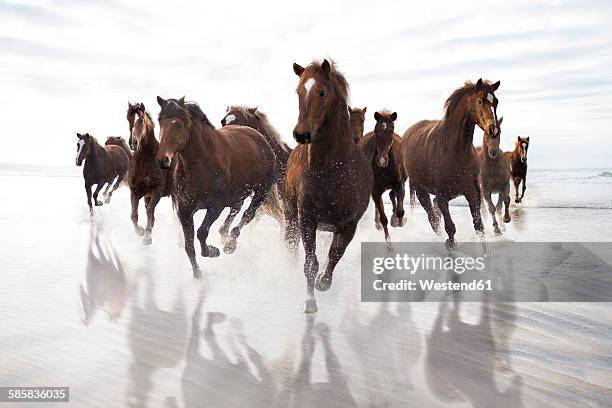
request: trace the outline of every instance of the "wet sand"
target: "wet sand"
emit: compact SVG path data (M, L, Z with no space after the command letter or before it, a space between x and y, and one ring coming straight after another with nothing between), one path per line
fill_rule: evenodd
M356 237L338 266L331 291L317 294L320 312L307 318L302 312L305 285L301 261L295 264L285 256L276 222L265 217L243 230L236 253L210 260L198 258L206 277L200 281L193 280L186 254L178 245L177 224L168 199L160 203L151 247L144 247L131 229L128 189L119 189L110 205L97 208L94 220L89 220L82 183L79 178L0 175L0 188L11 198L0 200L0 253L3 263L0 314L0 386L71 386L71 402L43 406L108 407L448 407L609 407L612 400L611 306L607 303L554 303L460 304L370 303L359 303L359 241L382 241L382 233L373 228L372 206L362 220ZM608 241L612 225L611 209L529 207L529 199L511 209L512 223L506 225L502 239L522 241ZM441 241L430 229L423 209L407 210L407 226L390 231L395 241ZM458 231L458 240L475 240L468 208L454 205L451 209ZM318 258L323 260L331 238L322 232L318 240ZM526 196L547 196L532 185ZM217 222L210 235L218 246ZM35 407L41 404L19 403L17 407ZM490 235L490 218L484 220Z

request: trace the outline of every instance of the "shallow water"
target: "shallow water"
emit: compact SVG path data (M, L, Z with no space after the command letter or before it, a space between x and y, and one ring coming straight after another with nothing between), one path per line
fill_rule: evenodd
M178 246L177 224L168 199L159 205L152 246L144 248L131 229L128 189L120 188L110 205L97 208L93 221L89 219L81 179L63 174L27 176L0 174L0 189L6 193L0 203L0 249L3 283L0 287L0 385L46 385L71 386L71 407L402 407L406 406L509 407L608 407L612 400L611 306L606 303L569 303L461 304L457 314L451 304L359 303L359 241L382 241L382 233L373 228L372 207L362 220L355 240L338 266L331 291L318 294L319 312L307 318L302 312L305 285L301 262L294 264L285 256L277 224L265 216L242 232L236 253L213 259L198 258L206 278L194 282L184 250ZM583 182L537 181L537 176L521 205L511 205L512 222L506 225L502 239L522 241L609 241L612 229L611 184L605 182L586 188ZM395 241L444 241L431 232L422 208L409 209L407 226L390 231ZM458 205L451 208L460 240L474 240L468 209ZM545 197L584 201L583 208L547 208ZM317 244L320 261L331 241L328 234L321 233ZM210 236L218 246L217 222ZM490 219L485 218L486 229L491 232ZM21 402L17 407L40 406ZM49 403L43 406L67 406Z

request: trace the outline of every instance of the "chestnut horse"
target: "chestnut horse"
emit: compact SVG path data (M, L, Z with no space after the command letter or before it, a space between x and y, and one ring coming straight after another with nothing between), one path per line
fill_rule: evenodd
M105 184L111 184L116 180L106 198L106 203L109 203L113 193L119 186L127 174L129 159L123 148L115 145L101 146L95 138L88 133L82 134L76 133L78 139L77 146L76 165L81 166L84 160L83 176L85 183L85 188L90 215L93 215L93 209L91 201L92 197L92 193L91 188L93 184L97 185L93 195L93 199L96 206L101 206L104 204L97 199L99 193Z
M129 165L128 179L131 193L131 220L136 234L143 237L143 245L150 245L152 241L151 233L154 225L155 217L155 209L161 198L172 195L174 168L162 169L157 162L156 157L159 147L159 143L155 137L154 128L154 123L150 115L145 109L144 104L137 104L135 111L136 120L130 123L131 132L130 142L135 151ZM140 199L144 197L147 220L146 228L144 229L138 225L138 210Z
M529 145L529 137L523 137L519 136L515 142L515 147L513 151L504 153L506 157L510 160L512 178L515 188L515 202L520 203L524 196L526 188L527 160L527 156ZM519 187L522 181L523 182L521 195L519 198Z
M299 118L292 135L299 144L292 153L287 164L285 213L288 225L287 232L287 241L295 248L301 235L305 251L304 272L307 284L307 295L304 311L310 313L318 311L313 289L324 291L331 287L334 269L354 236L358 222L367 208L373 179L370 165L353 139L348 106L348 85L343 75L337 69L325 59L322 63L314 62L304 68L294 62L293 69L300 79L296 90L299 102ZM316 254L316 229L333 231L333 239L328 256L328 263L324 272L318 274L319 266Z
M359 141L363 138L364 130L365 115L368 107L361 108L363 109L357 108L353 108L349 107L350 111L350 126L353 132L353 138L355 143L359 143Z
M124 138L120 136L111 136L106 139L105 145L115 145L121 147L126 153L131 160L133 153L128 144Z
M159 115L161 141L157 155L157 160L162 168L170 167L171 159L176 155L177 167L175 172L174 195L178 217L183 229L185 240L185 250L192 266L194 277L201 277L201 272L195 256L194 241L194 213L201 209L206 209L206 214L202 223L197 232L197 236L201 244L201 254L205 257L216 257L220 255L219 249L206 243L210 227L219 216L225 207L233 207L243 202L248 196L252 195L251 201L238 226L233 228L230 235L230 240L225 243L224 252L231 253L236 249L237 240L242 228L254 218L256 210L261 206L277 178L277 166L272 149L263 136L252 128L240 126L227 126L216 130L196 103L185 103L184 98L166 100L158 96L157 100L162 109Z
M476 124L490 135L499 133L496 112L498 101L494 94L500 85L500 81L491 84L480 79L475 83L467 82L464 86L454 91L445 102L445 117L441 120L424 120L416 123L405 132L402 141L410 185L414 190L421 205L427 213L429 221L434 231L438 231L440 222L439 217L432 204L429 194L435 195L435 200L444 219L444 223L448 238L446 242L448 250L456 249L454 237L456 229L449 212L448 202L459 195L464 195L468 201L475 229L479 236L484 239L483 226L480 212L481 194L478 182L479 166L473 145L473 135Z
M493 203L491 193L499 193L499 202L505 203L505 213L503 219L504 223L508 223L512 220L509 213L510 195L510 179L511 177L509 159L500 151L501 127L503 117L499 119L498 126L499 132L495 135L484 134L483 139L483 145L476 148L477 153L480 165L480 173L479 178L482 195L487 205L493 221L494 233L498 235L501 234L496 217L496 207Z
M401 145L401 137L394 132L394 122L397 118L397 113L384 110L373 114L376 121L375 130L366 134L359 144L364 153L371 161L374 180L371 194L375 207L375 224L377 229L384 229L385 241L391 241L387 227L388 221L384 209L382 195L387 190L391 190L390 196L393 206L391 225L395 227L403 226L405 222L403 205L405 193L405 185L407 174L404 163L404 157Z

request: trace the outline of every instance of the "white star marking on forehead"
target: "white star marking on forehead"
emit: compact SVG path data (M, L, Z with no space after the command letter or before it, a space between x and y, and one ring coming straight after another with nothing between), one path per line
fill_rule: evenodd
M317 81L313 78L310 78L305 82L304 87L306 90L306 96L308 96L311 89L315 83Z
M488 93L487 96L487 100L492 104L494 101L494 96L490 93Z

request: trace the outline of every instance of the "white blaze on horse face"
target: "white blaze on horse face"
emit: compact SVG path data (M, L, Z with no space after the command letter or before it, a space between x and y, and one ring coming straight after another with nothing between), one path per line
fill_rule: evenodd
M490 93L488 93L487 98L488 101L492 104L493 104L494 98L494 96Z
M78 141L77 146L77 153L75 161L78 162L78 159L80 155L82 149L85 143L82 139Z
M226 125L228 125L232 123L232 122L236 120L236 116L232 114L225 116L225 121Z
M306 96L307 98L311 89L314 85L316 81L314 78L310 78L305 82L304 87L306 91Z
M387 125L384 121L382 124L382 129L385 130L387 129Z

